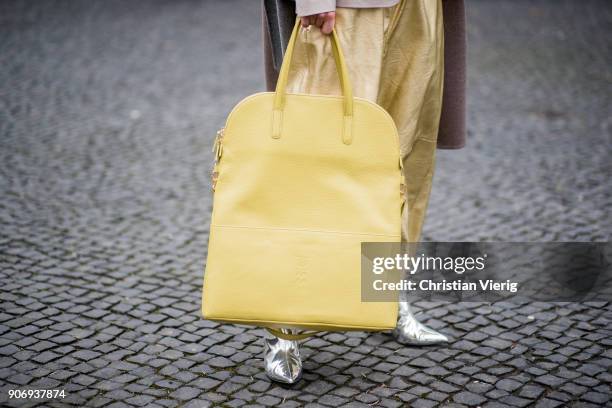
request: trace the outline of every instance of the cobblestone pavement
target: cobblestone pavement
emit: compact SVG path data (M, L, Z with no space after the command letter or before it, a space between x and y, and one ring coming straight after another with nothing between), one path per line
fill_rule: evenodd
M448 346L419 348L399 346L389 334L325 334L303 343L305 379L291 388L270 384L262 371L262 331L204 321L199 314L201 281L211 200L208 180L212 138L233 105L244 96L263 88L257 0L124 2L100 1L0 2L0 358L0 404L14 406L161 407L242 406L386 406L586 407L609 405L612 374L612 307L609 303L449 304L420 302L421 318L454 338ZM460 151L439 151L435 187L424 237L429 240L606 241L612 230L610 101L612 8L606 1L474 1L469 1L469 147ZM7 389L65 389L66 398L42 401L7 400Z

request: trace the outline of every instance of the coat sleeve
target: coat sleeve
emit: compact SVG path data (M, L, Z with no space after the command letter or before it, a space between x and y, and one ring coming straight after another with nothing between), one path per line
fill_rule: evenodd
M463 0L443 0L444 42L444 85L442 109L437 143L437 147L443 149L458 149L464 147L466 140L466 33L465 8Z
M296 14L299 16L304 16L327 12L331 11L335 11L336 7L336 0L296 0Z

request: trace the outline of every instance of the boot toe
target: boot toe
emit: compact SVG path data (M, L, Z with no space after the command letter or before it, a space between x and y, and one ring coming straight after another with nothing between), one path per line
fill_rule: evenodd
M428 345L444 343L448 343L449 339L447 336L421 324L414 321L403 322L401 319L393 333L394 336L399 343L407 345Z
M298 345L296 341L290 341L276 338L272 340L265 340L265 348L264 361L266 374L271 380L282 383L288 384L292 384L296 382L301 378L302 370L302 362L299 353Z

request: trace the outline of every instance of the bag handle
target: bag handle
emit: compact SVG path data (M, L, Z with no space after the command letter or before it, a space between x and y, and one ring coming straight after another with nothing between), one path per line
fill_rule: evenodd
M343 105L343 122L342 139L343 143L350 145L352 141L353 101L352 89L345 60L340 47L340 43L335 28L333 28L331 36L332 50L340 82L344 100ZM276 139L281 137L283 114L286 96L286 88L290 66L292 61L293 53L301 23L298 17L291 35L279 74L276 87L273 106L272 129L272 137Z

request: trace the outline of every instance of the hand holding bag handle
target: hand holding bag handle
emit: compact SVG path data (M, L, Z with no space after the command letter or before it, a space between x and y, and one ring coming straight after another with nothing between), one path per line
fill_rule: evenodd
M340 47L340 43L335 28L334 28L331 35L332 49L340 82L343 95L343 121L342 140L346 145L350 145L352 141L353 101L352 88L345 60ZM286 87L290 66L297 37L301 23L299 18L297 18L285 55L280 71L275 92L273 107L272 130L272 138L277 139L281 137L282 127L283 113L285 105Z

